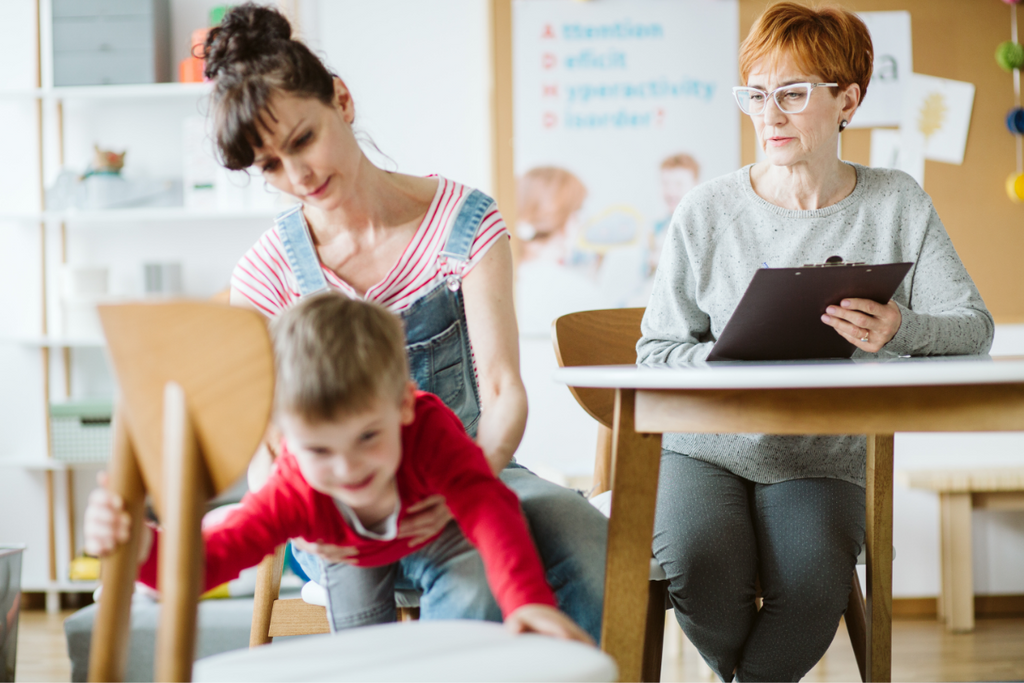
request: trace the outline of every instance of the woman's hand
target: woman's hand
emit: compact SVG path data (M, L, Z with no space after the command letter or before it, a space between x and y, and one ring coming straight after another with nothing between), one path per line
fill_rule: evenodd
M453 518L443 495L436 494L426 498L407 508L406 517L399 523L397 538L407 538L410 546L416 545L429 539L441 531Z
M876 353L895 336L901 325L902 317L897 305L891 300L885 305L879 304L871 300L850 298L842 300L839 306L829 306L822 318L823 322L833 327L843 337L859 348L871 353Z
M429 539L441 531L453 517L442 495L432 495L407 508L407 515L399 524L397 538L407 538L410 546L417 545ZM325 543L313 543L297 538L291 540L293 546L305 552L313 554L331 563L351 563L358 553L354 546L342 546Z
M506 629L516 634L529 632L581 642L590 645L595 645L590 636L562 612L550 606L539 604L528 604L520 607L511 613L504 621Z
M100 471L97 475L98 488L90 494L84 518L85 553L97 557L105 557L116 551L119 546L129 541L132 523L130 515L124 508L123 498L108 489L109 479L106 472ZM140 561L147 557L152 546L152 529L143 524L142 529L143 538L140 547Z
M353 558L358 554L358 550L352 546L342 546L325 543L315 543L306 541L300 538L291 539L292 545L296 548L303 551L317 556L332 564L343 563L352 563Z

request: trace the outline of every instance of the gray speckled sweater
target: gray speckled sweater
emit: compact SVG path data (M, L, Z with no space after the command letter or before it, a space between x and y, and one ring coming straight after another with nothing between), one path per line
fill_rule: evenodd
M893 297L903 315L900 329L878 355L986 354L991 345L995 325L977 290L963 266L929 198L911 177L899 171L869 168L854 164L858 182L853 192L839 203L819 210L788 210L767 202L752 191L749 166L698 186L685 197L673 215L637 346L638 364L667 364L706 359L755 272L765 261L772 267L794 267L839 255L848 261L875 263L913 261L914 265ZM863 436L811 436L666 434L662 442L665 449L707 461L757 483L771 483L800 478L835 478L865 486L865 444ZM854 357L872 356L858 349Z

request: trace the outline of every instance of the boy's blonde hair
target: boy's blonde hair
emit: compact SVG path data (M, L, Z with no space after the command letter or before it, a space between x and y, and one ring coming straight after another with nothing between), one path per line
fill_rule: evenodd
M338 292L327 292L304 299L272 321L270 327L275 352L276 370L275 409L299 416L308 421L329 421L345 414L356 414L368 408L377 400L400 400L409 379L409 373L403 325L397 316L377 304L352 299Z

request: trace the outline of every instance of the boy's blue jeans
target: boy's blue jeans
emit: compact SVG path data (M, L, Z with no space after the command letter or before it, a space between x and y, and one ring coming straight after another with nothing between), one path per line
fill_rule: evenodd
M329 620L333 630L393 621L395 617L394 589L398 588L422 591L420 619L445 619L456 618L501 621L501 613L489 590L481 558L453 521L433 543L394 564L377 568L355 567L344 564L329 564L313 555L299 551L294 554L309 577L323 586L329 595ZM500 478L519 498L546 572L546 577L562 609L599 643L601 629L607 525L606 519L577 492L545 480L513 462L500 473Z
M395 563L378 567L359 567L343 563L331 564L316 556L299 551L294 554L307 575L322 586L327 594L327 613L332 632L357 626L393 622L396 617L395 589L420 591L420 619L475 619L501 622L502 615L488 587L481 558L454 522L450 522L438 538L423 548Z

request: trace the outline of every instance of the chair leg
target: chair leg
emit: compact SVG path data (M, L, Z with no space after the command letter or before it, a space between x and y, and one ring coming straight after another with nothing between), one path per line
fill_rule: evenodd
M644 645L641 681L655 683L660 682L663 654L665 619L665 608L668 585L668 581L649 581L648 601L644 640Z
M612 429L599 424L598 429L592 492L591 496L606 492L611 489L612 473Z
M202 589L204 548L201 533L203 506L212 488L189 417L183 389L175 383L169 381L164 392L164 428L163 459L164 490L162 520L164 531L162 535L159 562L159 588L162 596L155 655L155 681L190 681L194 657L198 600Z
M137 573L137 562L144 511L145 492L141 474L122 413L118 411L114 421L113 448L110 469L110 489L121 496L132 521L130 537L128 542L102 561L102 593L91 640L88 677L90 681L122 681L125 675L132 591Z
M250 648L273 642L270 633L270 625L275 601L279 596L286 545L282 544L276 548L274 554L266 556L258 566L254 599L254 605L250 636Z
M420 607L397 607L396 621L401 622L415 621L420 619Z
M849 597L847 609L844 616L848 633L855 656L862 681L867 681L866 668L866 607L856 568L853 573L852 585Z

